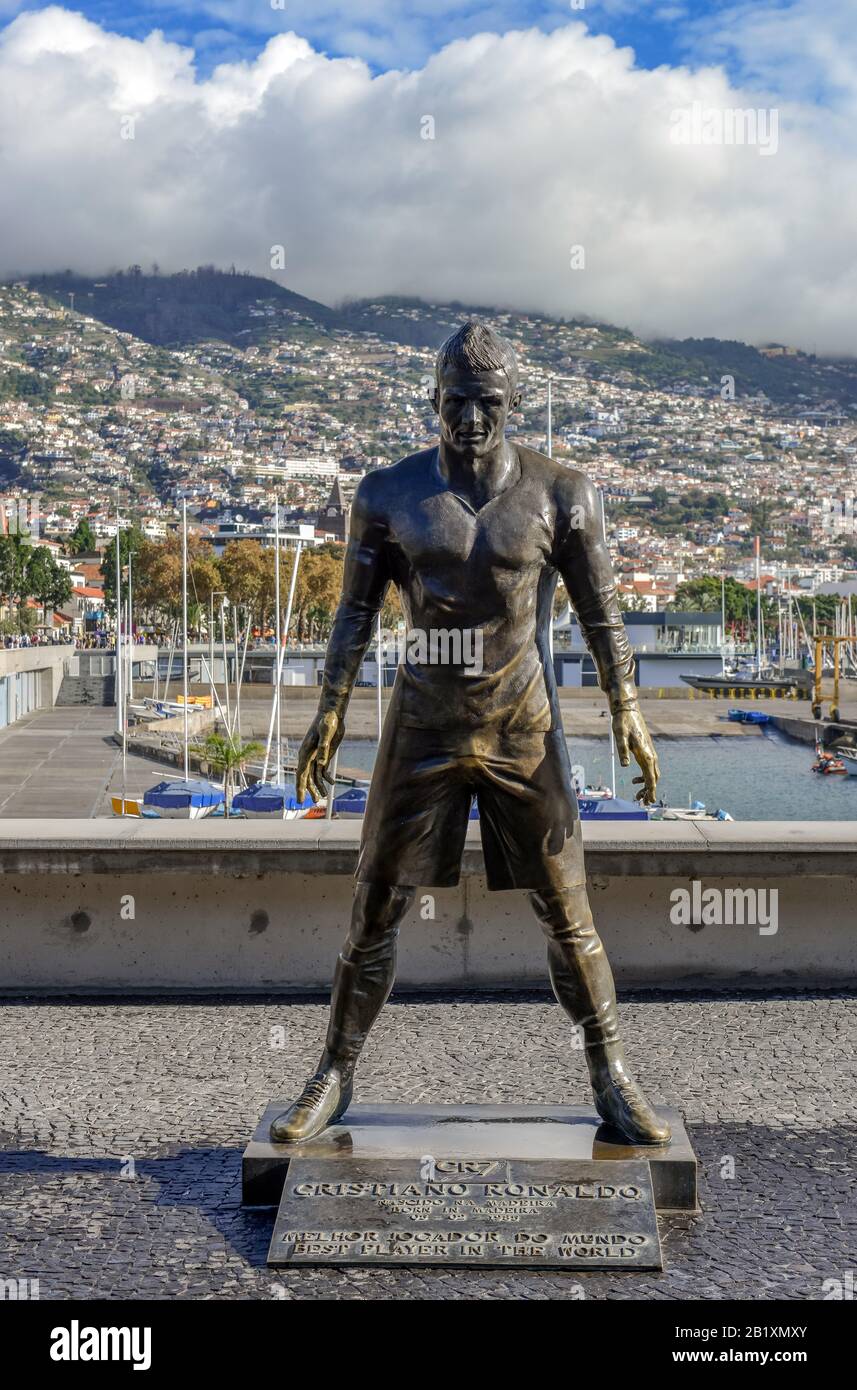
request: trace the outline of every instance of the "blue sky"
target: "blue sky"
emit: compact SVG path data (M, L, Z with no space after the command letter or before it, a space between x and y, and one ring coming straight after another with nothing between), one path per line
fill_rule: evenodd
M85 0L67 5L112 32L140 39L157 28L170 40L195 48L198 72L203 77L220 61L252 60L273 35L292 29L330 56L356 56L365 59L375 71L422 66L429 56L453 40L484 31L500 32L537 26L546 33L579 19L594 33L605 33L619 44L633 47L640 67L719 61L735 79L746 75L748 59L731 40L731 32L755 0L566 0L566 4L543 0L377 0L229 0L189 0L184 4L114 0ZM38 3L0 0L0 14L8 18L22 11L46 8ZM765 9L789 8L793 0L766 0Z
M0 154L5 191L1 275L72 266L91 273L134 263L174 270L207 263L239 265L330 303L352 296L399 293L602 318L653 335L736 337L814 345L819 351L857 352L857 0L585 0L372 0L146 0L91 0L47 6L0 0ZM699 109L764 118L773 140L674 139L676 119Z

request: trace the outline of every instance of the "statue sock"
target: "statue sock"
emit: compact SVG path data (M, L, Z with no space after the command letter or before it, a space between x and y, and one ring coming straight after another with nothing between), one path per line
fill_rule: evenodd
M323 1072L335 1067L346 1087L351 1085L355 1067L367 1035L389 996L395 977L396 943L400 923L414 896L415 888L357 883L351 925L347 940L337 962L331 999L330 1017L324 1053L319 1068Z
M551 982L556 998L573 1023L582 1029L586 1061L593 1087L598 1090L611 1080L623 1079L626 1075L624 1051L618 1032L618 1015L614 979L602 942L594 926L585 885L577 887L529 893L529 897L548 939L548 959Z

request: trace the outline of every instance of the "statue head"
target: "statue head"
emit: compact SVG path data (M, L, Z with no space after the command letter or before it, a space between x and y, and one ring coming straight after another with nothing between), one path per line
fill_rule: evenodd
M457 452L475 457L489 453L501 444L509 411L519 405L517 358L511 345L486 325L477 321L468 321L443 343L437 355L435 372L436 384L431 399L440 421L442 435L447 444Z

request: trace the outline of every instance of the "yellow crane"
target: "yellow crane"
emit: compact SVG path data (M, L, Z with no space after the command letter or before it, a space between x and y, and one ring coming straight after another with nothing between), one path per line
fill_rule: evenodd
M823 708L822 681L824 650L826 646L833 645L833 693L830 703L830 719L837 722L840 718L839 698L840 680L840 649L842 645L857 642L857 637L852 635L826 636L814 634L815 664L812 711L813 718L821 720Z

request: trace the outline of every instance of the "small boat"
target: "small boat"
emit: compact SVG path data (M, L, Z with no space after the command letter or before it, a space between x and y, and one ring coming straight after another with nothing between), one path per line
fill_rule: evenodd
M849 770L842 758L829 751L816 747L816 759L812 766L811 770L824 776L837 775L848 775Z
M184 705L178 701L166 700L157 700L151 697L144 697L142 703L138 703L133 706L135 712L143 712L154 718L168 718L184 713ZM192 704L188 701L189 710Z
M848 747L842 747L837 750L837 755L843 764L847 773L853 776L857 776L857 749Z
M598 788L591 795L588 787L584 793L578 794L577 803L581 820L597 819L602 820L649 820L649 812L641 803L614 797L610 789ZM469 815L469 821L479 821L478 801L474 798Z
M593 795L585 794L578 796L578 805L581 819L616 820L649 820L649 811L639 803L614 797L608 789L597 789ZM345 819L358 819L364 816L368 789L359 786L351 788L335 798L333 809L335 817ZM479 821L478 803L474 797L468 816L469 821ZM316 807L315 814L324 814Z
M295 784L290 782L267 782L259 781L236 793L232 799L231 810L252 819L287 820L303 817L315 807L311 797L307 794L301 804L297 801Z
M180 779L175 781L162 781L147 791L143 798L143 806L155 809L161 818L194 819L209 816L219 808L225 808L225 796L223 788L207 780Z
M758 674L739 671L731 674L706 676L680 673L680 679L693 689L704 692L725 693L732 692L734 697L736 691L741 692L755 691L758 695L785 694L796 694L800 691L808 692L810 688L808 673L798 672L787 675L781 675L773 673Z
M603 794L603 789L599 789L595 795L590 795L586 792L578 797L578 806L581 820L596 820L636 821L649 820L650 816L647 808L638 802L616 797L611 793Z
M667 821L720 822L733 822L734 818L729 812L719 808L715 811L709 812L705 804L699 801L695 801L688 808L678 807L671 807L662 803L652 809L652 819Z
M132 797L111 796L111 806L113 814L119 817L142 818L160 818L155 810L145 807L140 798Z
M349 819L358 819L364 816L368 794L368 788L361 786L356 786L335 797L333 804L333 815L338 818Z
M772 723L772 716L764 711L733 709L729 709L727 717L730 722L736 722L745 724L766 725Z

